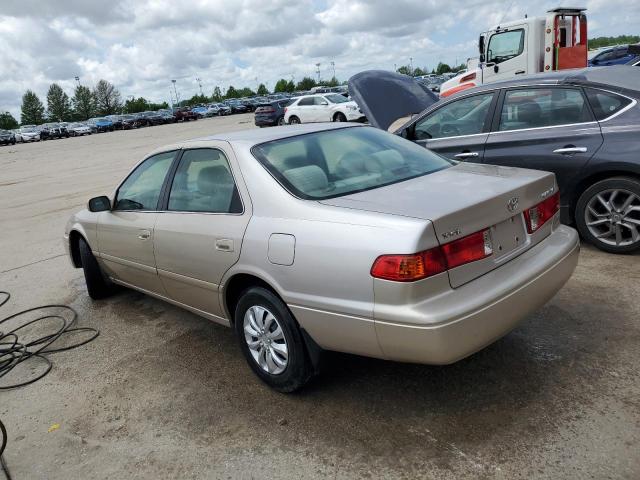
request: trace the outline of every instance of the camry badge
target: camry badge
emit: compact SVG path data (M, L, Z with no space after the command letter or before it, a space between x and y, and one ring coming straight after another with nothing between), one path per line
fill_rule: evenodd
M507 208L509 212L515 212L518 207L519 202L519 198L517 197L512 197L507 203Z

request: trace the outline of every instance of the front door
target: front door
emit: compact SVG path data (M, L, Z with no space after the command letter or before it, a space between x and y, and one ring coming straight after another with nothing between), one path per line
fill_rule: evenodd
M99 214L97 231L98 241L98 254L108 272L118 280L139 288L164 295L164 290L156 272L153 242L154 227L157 219L157 206L165 179L175 156L175 151L155 155L147 159L134 169L117 190L113 210Z
M218 294L220 282L224 274L239 258L243 238L250 216L249 207L243 204L234 178L228 157L221 149L207 148L183 150L182 155L162 210L158 215L154 236L155 255L159 275L169 297L176 301L210 314L224 317Z
M572 181L602 144L603 139L599 125L594 119L582 90L577 87L530 87L510 89L505 92L500 110L485 146L484 163L520 167L555 172L561 195L561 205L565 207L565 215L573 185Z
M488 136L489 127L497 93L490 92L468 96L448 103L416 121L411 131L412 138L419 144L435 152L452 159L462 161L478 162L482 160L484 152L484 145Z
M528 27L525 23L493 34L488 40L487 52L485 65L483 65L482 74L483 83L489 83L494 81L511 79L515 76L535 72L527 72L527 66L528 54L525 48L528 31Z

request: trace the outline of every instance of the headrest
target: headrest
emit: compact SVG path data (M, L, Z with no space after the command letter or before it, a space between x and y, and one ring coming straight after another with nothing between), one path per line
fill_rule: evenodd
M212 166L201 169L197 178L197 184L198 190L201 194L210 195L214 195L217 191L219 186L223 185L227 186L233 184L233 181L230 173L226 167L220 165L218 166Z
M284 171L285 178L298 190L306 194L325 190L328 186L328 179L324 171L316 165L309 165L303 167L295 168Z

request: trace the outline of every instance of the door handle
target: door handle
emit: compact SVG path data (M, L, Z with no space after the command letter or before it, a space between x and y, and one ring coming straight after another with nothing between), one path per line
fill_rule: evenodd
M526 73L525 70L519 70L515 72L515 75L525 74Z
M467 158L475 158L479 156L478 152L464 152L462 153L456 154L455 157L458 158L464 159Z
M138 235L138 239L142 240L146 240L150 238L151 236L151 232L148 230L141 230Z
M215 242L215 246L216 250L228 252L233 252L234 249L233 240L229 239L217 239Z
M561 148L553 150L553 153L559 154L568 155L579 153L584 153L588 152L586 147L563 147L565 148Z

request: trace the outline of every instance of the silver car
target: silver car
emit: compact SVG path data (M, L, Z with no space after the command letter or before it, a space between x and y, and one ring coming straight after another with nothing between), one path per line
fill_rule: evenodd
M564 285L576 266L580 244L575 230L559 224L557 185L553 174L532 170L453 162L397 136L372 127L340 124L314 124L222 134L168 146L154 152L137 165L110 196L95 197L68 221L64 241L74 267L83 268L90 297L99 299L111 293L116 285L133 288L235 329L244 355L254 372L271 387L286 392L300 388L317 371L318 357L326 349L404 362L448 364L474 353L511 331L521 320L547 302Z

